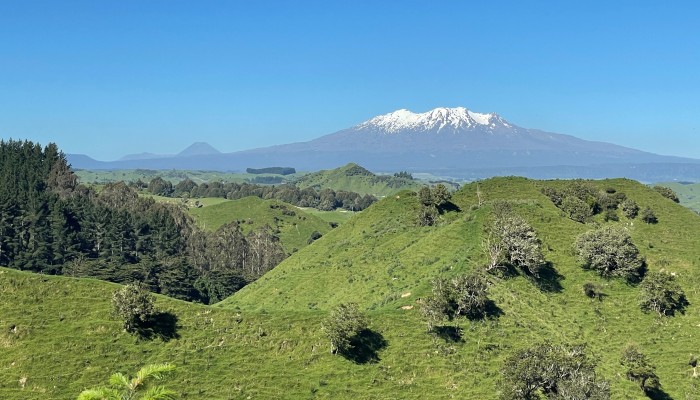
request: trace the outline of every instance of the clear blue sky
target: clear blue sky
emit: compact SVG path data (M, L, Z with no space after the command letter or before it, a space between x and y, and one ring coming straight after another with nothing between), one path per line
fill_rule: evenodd
M516 125L574 135L586 139L608 141L653 152L700 158L700 2L694 1L399 1L100 1L59 1L1 0L0 5L0 137L58 143L66 153L85 153L105 161L136 152L176 153L195 141L205 141L225 152L316 138L402 107L419 113L440 106L464 106L476 112L496 112Z

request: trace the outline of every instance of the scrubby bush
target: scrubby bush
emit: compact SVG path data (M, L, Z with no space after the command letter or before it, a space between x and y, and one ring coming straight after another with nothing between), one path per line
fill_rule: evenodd
M602 288L598 285L594 283L588 282L583 285L583 293L588 297L593 299L596 298L600 300L601 300L604 294L603 295Z
M585 346L557 345L546 342L518 351L506 359L502 371L502 378L498 385L501 392L500 399L505 400L560 399L575 399L606 400L610 398L610 390L608 382L596 376L595 369L595 363L585 353Z
M537 277L540 270L545 263L541 248L541 243L535 230L524 219L519 216L506 211L498 213L490 229L489 234L493 236L494 246L501 246L503 259L511 265L525 270L530 274Z
M321 233L317 231L313 231L307 241L308 244L310 244L322 237L322 235Z
M675 274L669 273L665 271L650 272L645 278L640 285L640 299L639 303L642 310L655 312L663 316L672 316L677 312L684 312L685 308L688 304L687 299L682 289L675 279Z
M428 321L429 327L440 321L446 320L450 321L459 316L464 316L470 319L478 319L486 316L490 301L488 297L488 282L485 276L479 273L472 273L451 279L439 278L433 281L432 295L423 301L421 311Z
M667 187L659 186L658 185L653 187L653 189L664 197L669 199L675 202L675 203L679 203L680 201L676 193L671 189Z
M568 196L563 199L561 204L561 208L564 213L571 219L578 222L585 223L593 214L593 213L589 204L577 197L572 196Z
M442 184L438 184L432 189L427 186L423 186L418 192L418 199L421 205L418 217L418 225L423 226L433 226L437 221L439 214L443 212L445 207L449 202L451 198L451 195L447 187Z
M619 221L619 218L615 209L607 209L605 212L604 216L604 220L607 222L612 221Z
M660 389L660 383L655 371L655 366L651 364L649 360L639 349L636 344L628 344L622 353L620 362L627 369L626 376L629 380L636 382L640 387L643 392L647 393Z
M148 324L153 316L158 314L154 304L153 296L145 288L141 283L133 283L125 286L113 293L112 300L113 314L122 320L124 329L128 332L133 333Z
M639 207L635 201L631 199L627 199L621 203L621 206L624 214L628 219L632 219L636 218L639 212Z
M359 309L357 303L341 304L334 310L331 313L322 324L322 328L330 341L332 354L340 353L345 355L353 349L352 341L356 338L359 333L368 328L368 319Z
M655 214L651 208L650 207L646 207L642 212L641 214L641 218L645 223L650 224L655 224L659 221L658 220Z
M630 280L636 280L642 276L645 264L627 231L621 228L612 226L606 226L599 229L588 231L578 236L575 243L575 251L584 268L596 270L602 276L607 278L620 277Z

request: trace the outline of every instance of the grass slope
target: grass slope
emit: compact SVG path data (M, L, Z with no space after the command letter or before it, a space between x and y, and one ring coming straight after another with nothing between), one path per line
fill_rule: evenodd
M594 272L582 270L575 262L571 245L578 234L604 223L599 215L595 222L583 225L562 217L560 212L539 190L543 183L517 178L500 178L479 183L479 187L487 202L506 199L517 203L516 210L534 226L543 242L546 259L552 262L561 277L542 290L527 278L521 277L498 282L491 289L492 297L504 314L497 322L479 323L463 322L467 342L455 349L465 360L483 357L479 349L485 342L493 351L491 361L496 363L511 350L546 338L564 342L587 342L591 352L601 359L600 371L613 382L614 398L634 398L637 394L623 377L618 358L621 349L629 341L636 341L658 366L662 382L669 393L680 398L695 390L686 365L689 355L700 351L696 342L700 324L700 217L639 183L627 180L614 180L595 182L602 189L612 186L645 207L652 207L659 218L659 224L651 225L619 216L648 262L650 270L665 268L678 273L691 305L686 314L662 321L638 310L638 289L619 281L601 279ZM340 302L355 301L366 309L406 315L409 320L418 313L416 300L429 294L431 278L441 274L452 275L469 270L486 261L480 250L480 236L490 208L488 204L476 209L476 183L464 187L453 198L460 211L444 214L440 227L416 227L413 218L417 210L417 200L408 192L384 200L287 260L258 281L221 303L221 307L262 312L308 309L329 310ZM607 296L603 302L591 301L582 294L582 285L587 282L601 283ZM471 330L493 323L497 335L473 336ZM478 372L480 381L493 387L496 376ZM558 185L565 183L554 181L545 184ZM490 363L485 370L494 371Z
M103 383L115 370L131 374L143 364L171 361L179 368L165 384L183 394L182 398L250 399L399 399L498 398L499 366L512 351L545 339L561 342L589 343L588 352L600 360L598 371L612 382L613 399L645 399L635 384L626 380L617 357L627 341L636 341L656 366L664 389L672 399L700 398L700 381L689 376L688 355L698 352L700 328L700 217L637 183L625 180L602 181L600 187L614 186L642 205L653 207L660 221L656 226L622 219L653 270L663 267L678 273L690 303L687 314L664 320L641 312L637 306L637 289L615 280L607 281L577 267L570 247L575 235L592 227L562 218L558 210L539 191L540 182L510 178L483 181L478 185L487 203L477 209L476 184L465 186L453 198L460 210L445 213L438 227L415 227L416 198L408 192L386 198L298 252L261 279L214 308L158 297L158 306L178 315L179 339L139 341L121 331L119 323L109 318L109 294L119 286L96 281L34 275L0 268L0 399L74 398L83 388ZM452 275L469 270L484 261L479 246L483 223L488 217L490 202L505 198L517 203L516 211L536 226L547 256L561 275L558 288L546 290L523 276L499 281L491 288L491 296L503 313L499 319L482 321L459 321L463 340L450 343L427 334L415 300L428 294L430 279L440 274ZM375 363L356 363L330 354L319 325L332 305L355 300L368 312L372 330L386 342ZM607 296L602 302L589 300L581 292L582 283L590 281L604 285Z
M248 232L253 229L267 225L278 231L278 235L286 252L290 253L306 246L312 232L317 231L324 235L331 230L330 224L318 216L306 212L292 205L276 200L264 200L252 196L241 199L226 201L216 204L200 208L193 208L189 211L204 229L215 230L227 223L234 221L239 221L244 232Z
M669 182L665 182L663 183L659 183L658 185L670 188L677 194L681 204L695 211L700 212L700 183L691 183Z
M351 163L342 167L330 170L323 170L305 175L296 180L296 185L302 188L311 187L318 189L330 188L336 191L341 190L355 192L363 195L370 194L379 197L387 196L395 193L403 189L410 189L414 190L420 187L421 183L413 180L391 176L382 176L376 175L356 164Z

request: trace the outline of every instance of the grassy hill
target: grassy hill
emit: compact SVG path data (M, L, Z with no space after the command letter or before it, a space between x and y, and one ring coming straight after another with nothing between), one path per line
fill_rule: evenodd
M290 253L296 249L300 249L306 246L309 238L315 230L324 235L331 230L330 223L317 216L306 212L292 205L276 200L263 200L257 197L248 197L238 200L231 200L199 208L193 208L189 210L203 228L216 231L220 226L233 221L239 221L245 233L253 229L266 225L277 231L286 252Z
M404 178L399 178L392 176L384 176L376 175L353 162L342 167L330 170L324 170L308 174L298 178L295 182L300 188L313 187L317 189L331 188L336 191L341 190L355 192L363 195L369 194L379 197L387 196L395 193L403 189L409 189L414 190L423 185L420 182Z
M700 212L700 183L692 183L670 182L665 182L663 183L659 183L658 185L670 188L677 194L681 204L695 211Z
M485 204L477 208L476 183L463 187L452 197L457 209L444 213L436 227L418 227L415 220L419 205L414 194L405 191L381 201L297 252L259 280L213 308L158 297L158 305L178 316L178 339L139 341L121 331L119 323L109 317L109 298L116 285L96 281L34 275L0 269L0 399L73 398L82 388L103 383L113 371L132 372L143 364L170 361L179 366L175 375L165 383L188 398L245 399L435 399L464 398L497 399L499 370L505 359L516 350L548 338L555 342L588 343L588 353L599 359L597 371L611 382L613 399L646 399L635 384L627 380L619 363L620 350L631 340L637 343L655 365L667 398L684 399L700 398L700 380L691 378L688 356L700 353L700 216L636 182L618 179L593 183L602 189L613 187L636 201L641 207L652 206L660 222L652 226L620 216L620 222L603 222L602 215L586 225L568 220L539 190L542 185L564 185L561 181L541 182L515 178L499 178L478 183ZM481 235L495 200L510 200L518 213L536 227L547 258L559 274L543 283L522 276L493 280L490 296L501 311L500 317L481 321L457 321L463 336L454 342L431 336L418 312L418 300L430 293L430 280L439 275L452 276L472 269L486 261L480 250ZM677 273L690 303L686 313L666 320L640 311L637 305L638 288L617 280L605 280L576 266L571 246L576 235L603 223L625 225L652 270L666 269ZM377 344L377 362L356 363L331 353L319 325L333 305L354 300L367 311ZM584 282L599 282L607 296L601 301L588 299L582 292Z
M508 352L545 338L563 342L587 342L592 353L601 359L600 371L613 382L614 398L635 398L628 382L620 376L619 352L628 341L638 342L657 365L668 392L680 398L694 390L686 365L689 354L700 351L694 340L700 324L700 308L692 305L685 315L662 321L639 310L637 288L620 281L603 279L579 267L573 256L572 243L578 234L604 223L600 215L595 222L584 225L562 217L561 212L539 190L544 183L515 178L502 178L480 182L479 187L488 204L476 209L476 184L467 185L453 197L461 211L444 214L440 227L416 227L414 219L418 204L408 191L384 200L289 259L261 279L220 304L228 308L261 312L308 309L328 310L341 302L354 301L366 309L386 313L404 314L407 321L417 317L417 300L429 294L431 278L442 274L450 276L467 271L485 262L480 246L483 224L491 209L488 202L507 199L517 204L516 211L534 226L543 242L546 258L557 270L559 277L542 285L523 277L499 281L491 289L492 297L504 314L496 322L478 323L464 322L465 343L456 347L464 366L482 358L490 361L472 370L487 387L495 384L494 368ZM624 179L594 182L601 189L613 187L636 201L642 207L651 206L659 218L659 224L649 225L638 220L628 221L622 215L619 224L626 226L653 271L663 268L678 273L691 304L700 304L697 289L700 285L700 217L638 183ZM602 302L592 301L582 294L582 287L587 281L602 285L607 296ZM493 351L486 356L480 349L485 346ZM484 335L485 324L493 329ZM564 182L545 183L558 186ZM408 329L403 325L394 329Z

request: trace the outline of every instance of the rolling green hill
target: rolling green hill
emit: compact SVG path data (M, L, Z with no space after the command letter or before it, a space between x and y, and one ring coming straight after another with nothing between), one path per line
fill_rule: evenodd
M290 253L306 246L309 239L314 231L324 234L331 230L330 224L317 216L306 212L292 205L276 200L264 200L252 196L237 200L226 201L216 204L200 208L191 208L189 211L204 229L215 230L227 223L238 220L245 233L257 228L267 225L276 230L286 252Z
M312 173L302 176L295 181L296 185L302 188L311 187L318 189L330 188L336 191L341 190L355 192L363 195L368 194L378 197L388 196L397 192L403 189L409 189L414 190L423 185L420 182L409 179L389 176L376 175L353 162L342 167L330 170L325 170Z
M677 194L681 204L695 211L700 212L700 183L691 183L669 182L665 182L663 183L659 183L658 185L670 188Z
M454 207L442 215L436 227L418 227L415 220L419 205L414 193L405 191L380 201L290 257L265 276L213 308L158 297L159 306L177 315L178 337L167 341L138 341L121 331L119 322L109 318L109 298L116 285L95 281L35 275L0 269L0 399L73 398L82 388L102 384L113 371L132 372L143 364L172 361L179 369L165 384L183 394L183 398L250 399L435 399L458 398L497 399L501 364L514 351L544 340L588 344L587 352L599 360L597 371L611 382L612 399L646 399L637 386L626 379L618 358L621 350L630 340L636 342L654 363L667 398L687 399L700 398L700 380L691 378L688 356L700 353L700 216L638 183L620 179L592 183L602 189L612 187L657 213L658 223L651 225L619 215L620 222L604 222L601 214L587 225L568 220L540 190L543 185L565 185L563 181L542 182L516 178L499 178L478 183L484 204L477 207L477 183L465 186L453 196ZM538 282L527 277L493 278L489 294L501 312L500 317L478 321L454 321L462 330L461 339L452 342L428 334L419 312L419 301L430 293L430 281L437 276L453 276L473 269L486 262L480 248L483 227L497 201L511 200L515 211L537 229L546 257L558 273ZM663 268L676 273L690 303L685 314L666 319L641 312L637 304L639 288L618 280L606 280L577 266L571 246L577 234L604 224L625 225L652 271ZM371 329L378 337L377 362L357 363L331 353L319 325L335 304L355 301L368 313ZM602 301L588 299L581 290L585 282L599 283L607 294Z

